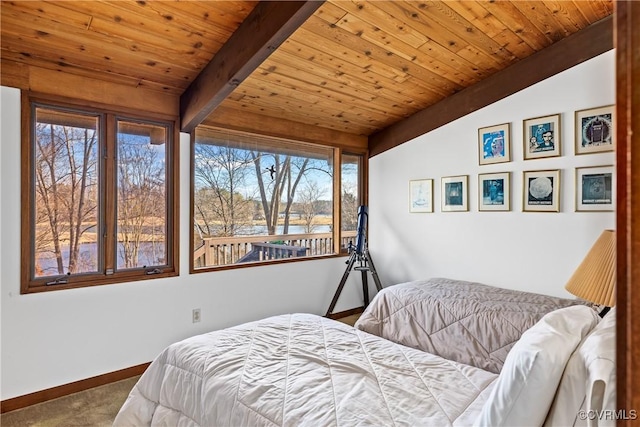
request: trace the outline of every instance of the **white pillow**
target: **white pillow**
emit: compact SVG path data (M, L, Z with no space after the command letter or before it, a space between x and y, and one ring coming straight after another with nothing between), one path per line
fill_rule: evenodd
M598 324L599 318L594 310L585 306L572 306L553 311L547 314L523 334L508 354L498 380L474 425L494 427L503 426L539 426L543 423L551 405L567 361L584 336Z
M571 426L587 424L586 416L604 414L604 410L615 411L615 385L616 381L615 346L615 327L616 311L614 307L583 341L572 355L567 364L550 411L545 422L545 426ZM602 416L598 425L615 425L615 420Z

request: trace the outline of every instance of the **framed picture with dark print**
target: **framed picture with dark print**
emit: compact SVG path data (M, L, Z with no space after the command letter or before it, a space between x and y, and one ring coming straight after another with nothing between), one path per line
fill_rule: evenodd
M616 186L614 168L611 164L607 166L601 166L576 168L576 211L589 211L593 212L602 211L614 211Z
M444 177L441 180L442 185L441 192L441 208L442 212L468 211L468 175Z
M576 138L575 145L575 154L586 154L610 151L613 151L615 147L615 117L614 115L615 107L613 105L577 111L575 112L575 134Z
M510 172L503 172L501 173L479 174L478 178L479 192L479 211L510 211Z
M478 131L479 165L507 162L511 161L510 144L510 124L506 123L499 125L481 128Z
M561 156L561 141L560 114L553 115L529 119L523 121L524 145L524 160L548 157Z
M433 213L433 179L422 179L420 180L411 180L409 183L409 212L414 213Z
M536 212L560 212L560 170L547 170L543 171L523 171L523 211Z

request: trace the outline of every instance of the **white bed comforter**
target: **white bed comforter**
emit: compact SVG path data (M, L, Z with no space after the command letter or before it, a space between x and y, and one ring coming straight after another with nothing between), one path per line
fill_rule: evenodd
M471 425L480 411L494 384L496 374L400 345L332 320L309 314L292 314L273 317L186 339L165 349L150 366L133 389L114 422L114 426L141 425L197 426L395 426L430 426Z

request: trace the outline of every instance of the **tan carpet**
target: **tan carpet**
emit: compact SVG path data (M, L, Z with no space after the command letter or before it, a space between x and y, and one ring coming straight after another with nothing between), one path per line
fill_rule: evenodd
M116 415L139 376L91 389L21 409L5 413L0 415L0 426L5 427L16 427L35 426L40 427L111 426Z
M357 313L359 314L356 314L337 319L335 319L339 321L350 325L353 326L358 319L360 317L361 313Z

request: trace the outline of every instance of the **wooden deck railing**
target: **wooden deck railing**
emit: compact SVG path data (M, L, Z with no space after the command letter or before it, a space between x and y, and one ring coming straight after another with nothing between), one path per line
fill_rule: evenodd
M197 268L226 265L244 262L305 256L333 254L333 233L316 233L311 234L264 235L208 238L203 239L201 244L194 252L194 267ZM355 243L356 231L342 232L341 247L346 247L351 240ZM261 254L256 260L252 256L247 256L252 252Z

